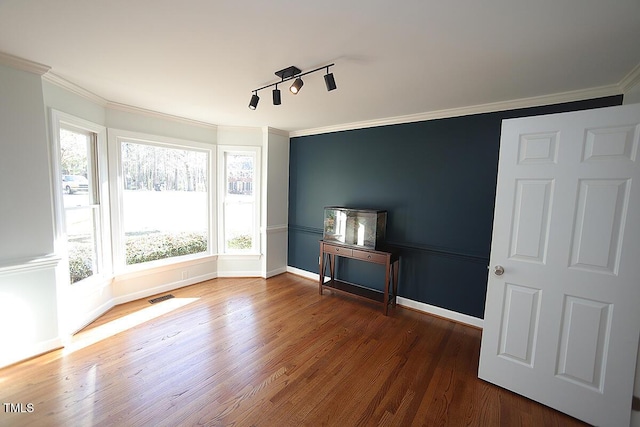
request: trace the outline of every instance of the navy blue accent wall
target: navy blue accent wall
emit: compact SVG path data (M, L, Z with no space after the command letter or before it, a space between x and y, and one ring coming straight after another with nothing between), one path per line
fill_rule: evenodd
M622 95L591 100L531 108L292 138L290 151L289 214L289 241L288 264L293 267L318 273L319 241L322 237L324 206L342 206L356 208L384 209L388 211L387 242L398 249L401 255L399 296L483 319L496 185L501 121L505 119L618 105L622 104ZM342 280L382 289L384 272L377 266L354 260L342 260L336 274Z

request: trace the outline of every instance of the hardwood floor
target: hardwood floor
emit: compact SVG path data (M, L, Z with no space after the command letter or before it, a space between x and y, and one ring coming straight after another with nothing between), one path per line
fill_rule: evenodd
M170 292L176 297L153 305L145 299L115 307L73 338L70 346L0 370L0 400L5 403L22 404L23 413L7 412L6 406L0 409L0 426L32 425L65 426L113 425L124 426L232 425L237 426L370 426L448 425L455 426L571 426L584 425L575 419L477 379L477 370L481 334L480 330L398 307L386 318L378 306L348 297L327 294L320 296L315 282L288 273L267 280L251 278L217 279ZM28 412L26 404L31 402L33 411Z

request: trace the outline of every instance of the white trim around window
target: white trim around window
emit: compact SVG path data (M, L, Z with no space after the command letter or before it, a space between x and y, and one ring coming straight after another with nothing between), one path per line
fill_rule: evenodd
M218 165L217 169L218 179L217 193L219 198L218 209L218 228L219 232L218 247L220 255L227 259L242 258L248 259L253 258L259 258L261 251L261 196L262 192L261 181L261 147L256 146L218 145ZM228 155L249 156L252 160L253 166L251 182L251 197L246 197L247 200L232 200L228 192L227 171L226 159ZM229 222L226 217L227 207L233 203L238 204L251 205L251 219L248 225L250 229L251 242L250 247L241 249L229 249L226 244Z
M111 187L111 208L113 231L113 246L114 270L117 275L125 274L150 268L166 266L177 263L216 255L217 249L216 245L217 239L215 215L216 193L216 154L215 145L167 137L109 128L108 133L109 169ZM130 265L126 265L124 218L124 197L125 179L123 172L121 151L124 143L140 144L172 149L190 150L207 154L207 210L206 214L208 231L208 244L206 252L190 255L185 255Z

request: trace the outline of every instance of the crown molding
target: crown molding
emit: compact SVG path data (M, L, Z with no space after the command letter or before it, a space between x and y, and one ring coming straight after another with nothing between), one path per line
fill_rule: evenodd
M48 72L47 74L43 75L43 79L77 95L85 98L103 107L108 109L143 115L190 125L195 126L204 127L210 129L216 129L217 125L159 112L110 101L67 80L52 72Z
M142 115L149 117L176 122L193 126L197 126L213 130L218 130L218 125L173 115L143 108L115 102L107 101L106 104L106 108L113 110Z
M366 121L356 122L287 132L276 128L267 127L266 132L291 137L307 136L335 132L415 122L508 110L584 100L594 98L623 94L640 84L640 63L617 84L555 94L456 108L435 111ZM215 129L227 127L128 105L110 101L67 80L50 71L51 67L0 51L0 64L43 76L42 79L109 109L143 115L157 118L210 129Z
M0 65L5 65L12 68L33 73L39 75L43 75L50 71L51 67L6 53L0 51Z
M563 103L622 94L621 84L612 85L548 95L491 103L465 107L448 109L367 121L357 122L290 132L289 137L308 136L327 133L360 129L398 124L402 124L446 118L510 110Z
M43 80L44 80L70 92L87 99L103 107L107 106L108 102L107 100L94 93L83 88L71 82L52 72L48 72L47 74L43 75Z
M623 78L619 84L620 88L621 88L623 93L626 93L633 88L640 84L640 62L632 71Z

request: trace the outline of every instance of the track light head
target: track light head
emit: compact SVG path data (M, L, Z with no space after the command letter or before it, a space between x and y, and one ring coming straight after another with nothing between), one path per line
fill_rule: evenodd
M293 94L297 94L303 85L304 84L301 78L299 77L298 77L291 86L290 89L290 90Z
M328 92L336 89L337 88L333 73L328 73L324 76L325 84Z
M249 108L252 110L254 110L256 109L260 98L259 97L257 94L257 90L252 96L249 104Z
M273 105L281 105L281 92L277 87L272 91L273 101Z

